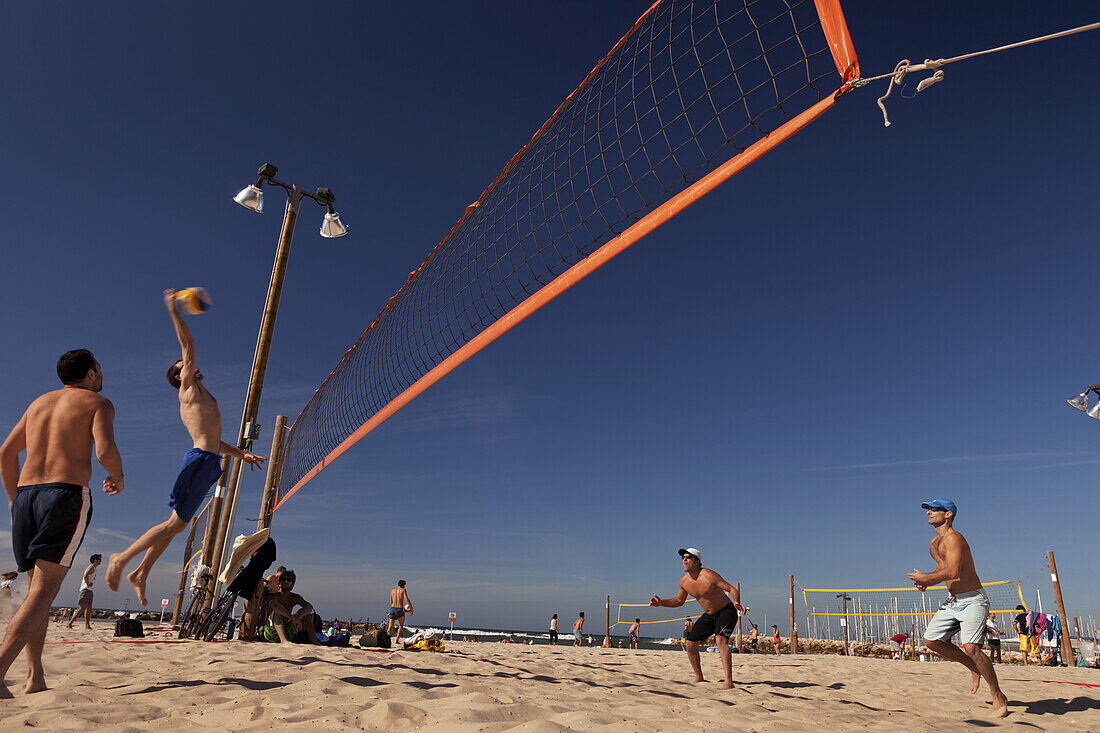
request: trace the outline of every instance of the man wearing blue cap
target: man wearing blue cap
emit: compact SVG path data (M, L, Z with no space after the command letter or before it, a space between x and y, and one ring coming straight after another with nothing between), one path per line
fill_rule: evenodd
M1001 690L992 663L982 651L990 605L977 574L970 549L964 537L953 528L953 520L957 514L956 504L948 499L937 499L920 505L927 510L928 522L937 532L930 546L930 553L936 565L935 571L926 574L915 569L908 576L922 593L930 586L944 583L950 595L930 621L924 633L924 643L930 650L946 659L961 663L972 672L971 693L976 693L984 676L989 685L995 718L1007 716L1007 700ZM956 634L960 634L963 644L962 650L949 641Z

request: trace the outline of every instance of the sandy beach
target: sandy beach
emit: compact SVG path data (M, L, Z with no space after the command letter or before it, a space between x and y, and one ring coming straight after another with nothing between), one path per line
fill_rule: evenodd
M672 731L686 728L720 731L807 731L826 730L935 731L977 729L991 726L1036 730L1100 731L1100 670L1001 666L997 667L1010 702L1008 719L991 723L986 690L973 697L966 693L969 676L959 665L817 655L735 655L736 690L721 691L718 655L704 654L705 684L692 685L683 653L455 642L443 654L231 642L227 643L175 642L171 633L151 631L145 640L114 640L110 623L98 622L88 631L51 624L44 658L50 690L32 695L21 694L24 661L18 659L7 677L16 699L2 702L5 727L131 731L195 729L234 730L300 729L405 731L604 730Z

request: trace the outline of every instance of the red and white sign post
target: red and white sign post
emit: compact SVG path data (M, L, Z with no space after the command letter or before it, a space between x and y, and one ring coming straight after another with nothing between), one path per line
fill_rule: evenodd
M453 641L453 627L456 620L457 616L456 612L451 611L453 612L449 612L449 618L451 638L450 640Z
M162 611L161 612L160 622L162 625L165 611L169 604L169 599L165 598L161 598L161 607Z

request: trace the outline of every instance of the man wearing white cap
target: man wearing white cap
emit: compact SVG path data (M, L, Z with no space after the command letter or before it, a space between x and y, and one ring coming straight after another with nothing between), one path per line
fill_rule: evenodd
M679 549L684 571L678 585L678 593L675 598L661 599L655 593L649 605L676 608L684 605L689 594L698 601L704 613L694 622L692 629L685 634L685 646L690 664L695 675L695 682L704 682L698 648L700 642L715 634L725 675L723 689L732 689L732 665L729 638L735 629L739 614L746 614L750 609L741 605L738 590L727 582L716 572L702 567L700 550L690 547Z
M935 528L936 534L930 545L930 552L936 566L935 572L925 573L915 570L907 575L920 591L940 583L945 584L950 595L929 622L924 634L924 643L930 650L944 658L965 665L972 674L971 694L977 693L983 676L989 684L995 718L1007 716L1007 700L1000 688L996 673L989 658L981 651L986 632L986 620L990 611L989 602L976 571L970 548L964 537L953 528L953 520L957 514L957 508L953 500L937 499L920 505L927 511L928 523ZM956 634L960 634L963 644L962 650L949 641Z

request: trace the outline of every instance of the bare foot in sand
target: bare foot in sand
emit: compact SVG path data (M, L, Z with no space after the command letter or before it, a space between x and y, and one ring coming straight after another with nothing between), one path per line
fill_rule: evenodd
M981 680L981 676L975 672L971 672L972 676L972 686L970 690L971 694L976 694L980 687Z
M119 587L122 572L126 564L119 560L120 554L112 554L109 559L108 568L106 576L106 582L109 589L113 591L117 591Z
M26 685L24 689L24 694L31 694L49 689L45 682L44 677L39 676L37 677L28 677Z
M147 605L147 600L145 594L145 589L146 577L140 576L140 569L136 569L126 576L134 587L138 600L142 606Z
M701 683L705 682L705 679L701 676L696 676L694 680L695 683Z
M8 689L6 685L3 681L0 681L0 699L13 699L14 697Z
M722 687L722 689L733 689L733 686L734 687L732 682L723 682Z
M1007 698L1002 694L993 699L993 717L998 718L1002 718L1006 717L1008 713L1007 704Z

